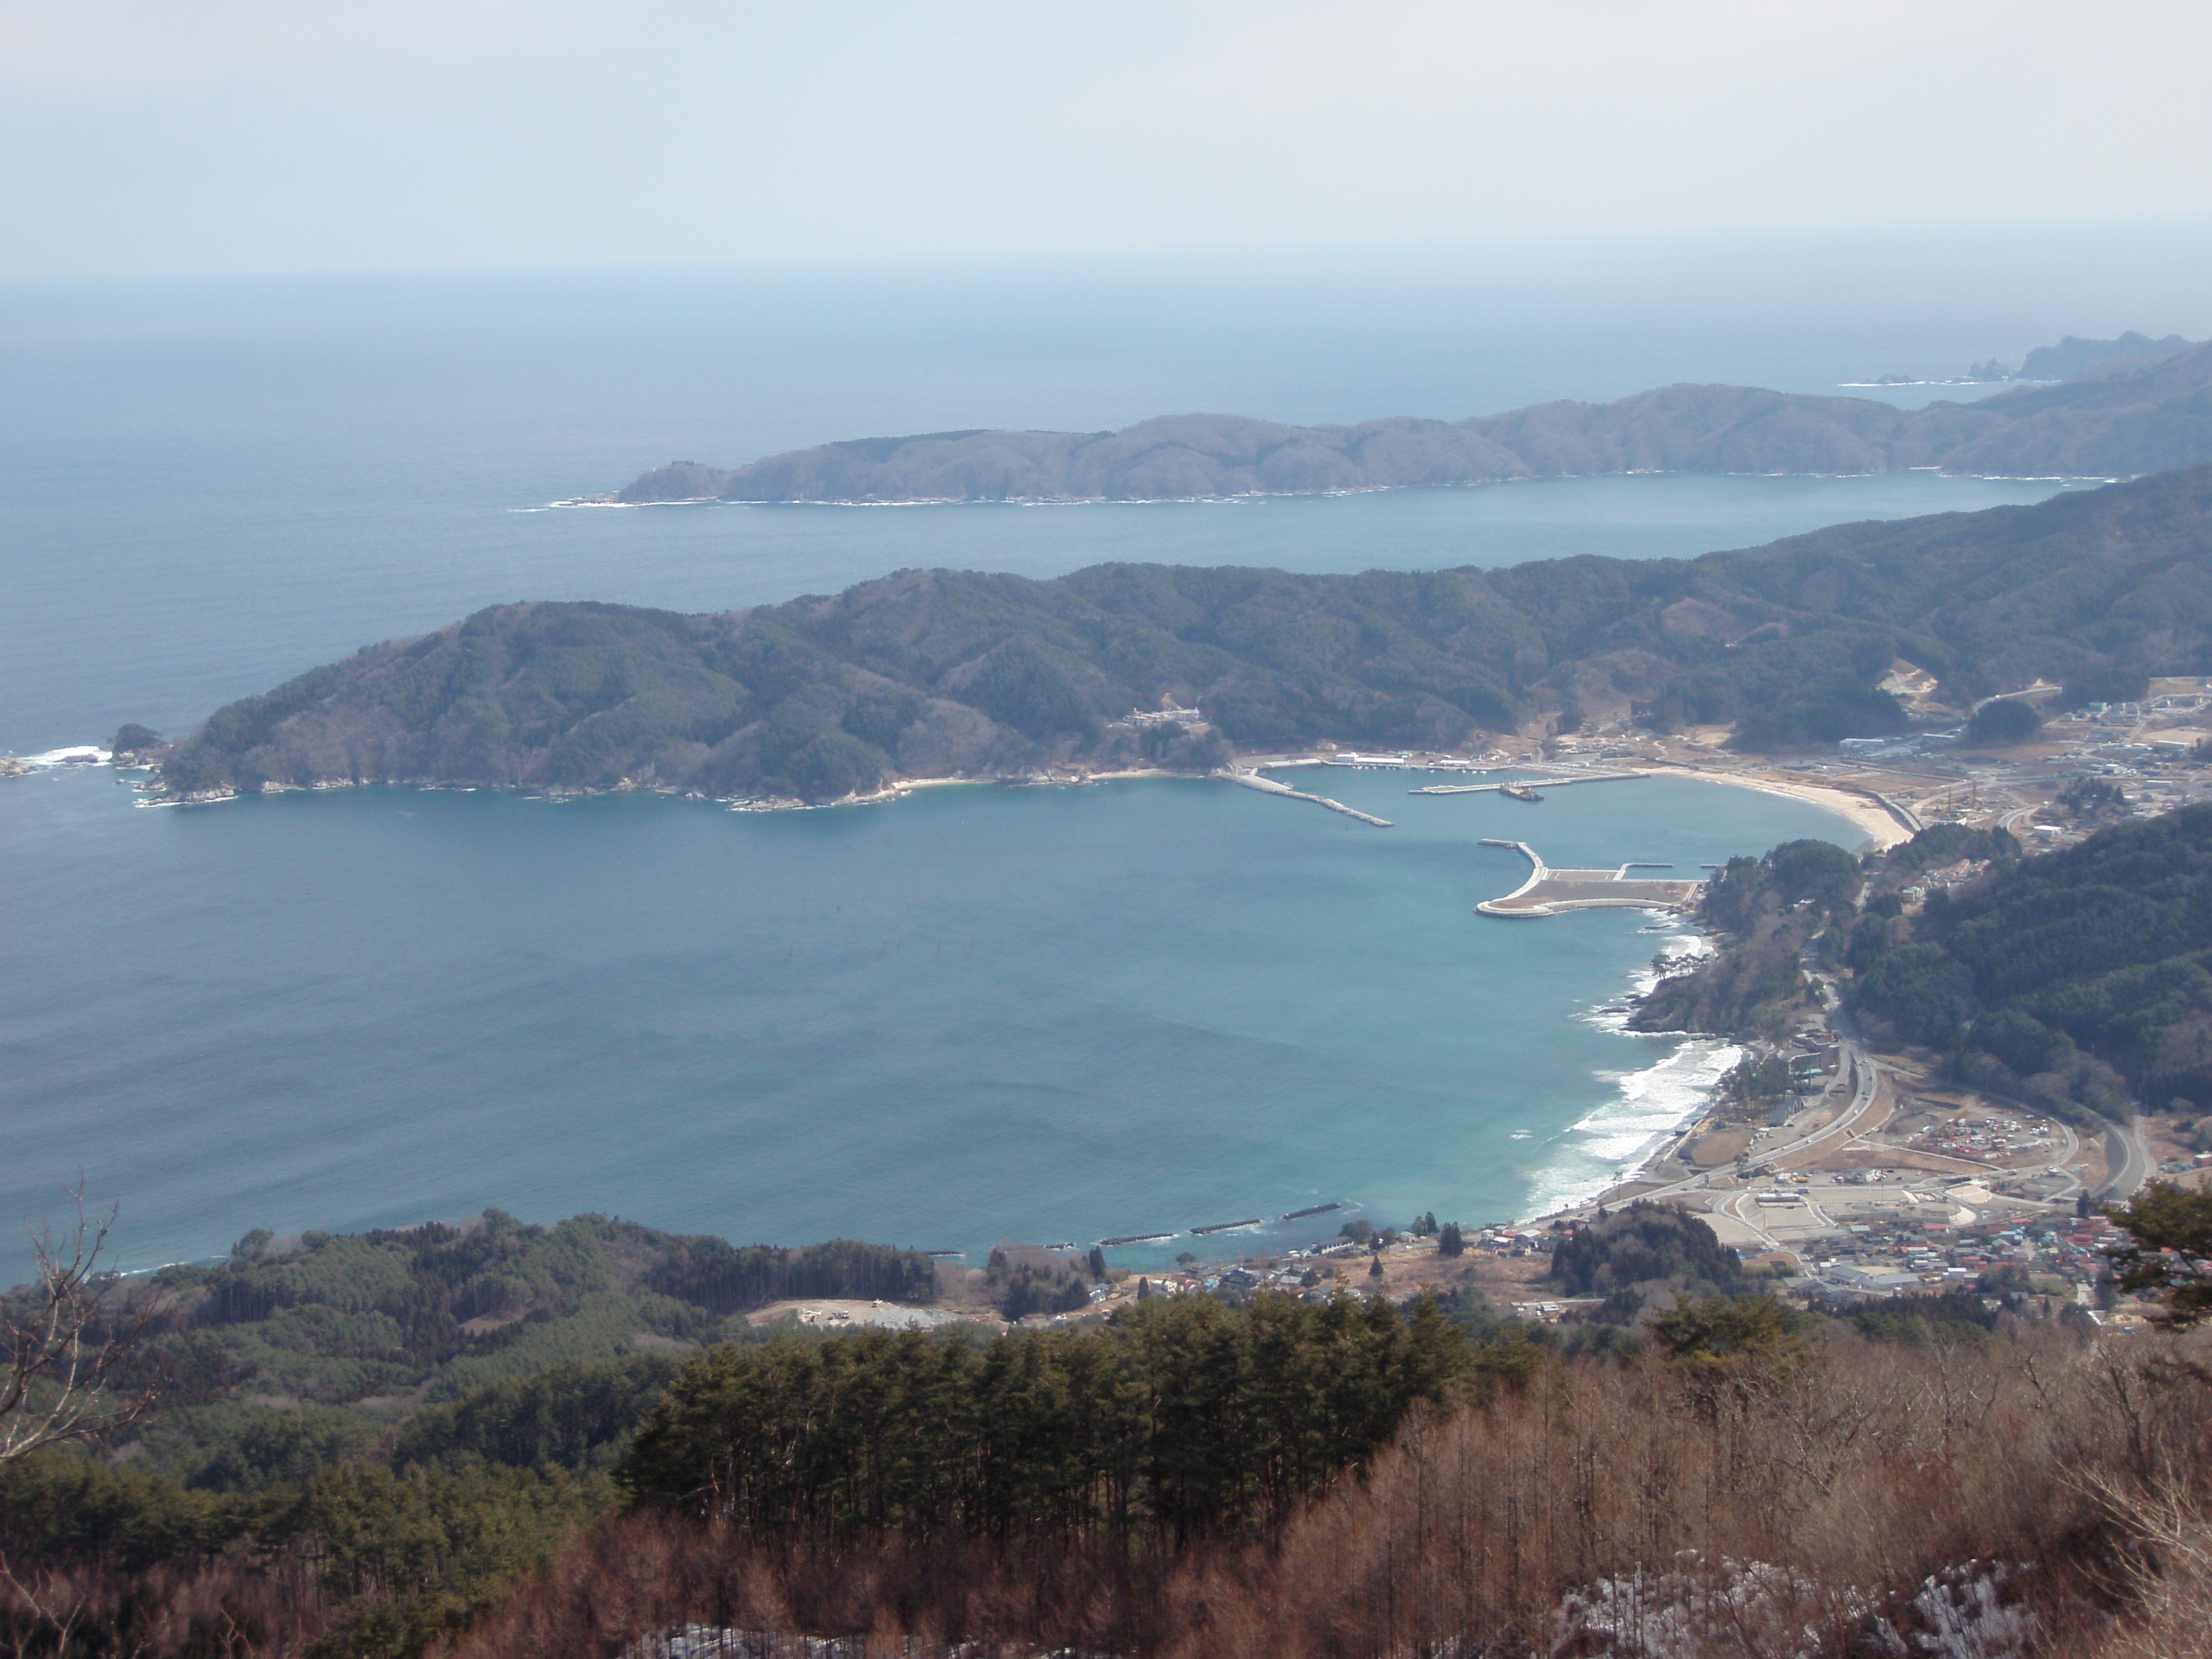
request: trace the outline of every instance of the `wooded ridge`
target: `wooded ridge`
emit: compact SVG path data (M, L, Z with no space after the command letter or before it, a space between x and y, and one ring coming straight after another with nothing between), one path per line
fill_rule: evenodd
M2202 672L2212 659L2212 466L2017 507L1835 527L1757 549L1683 560L1568 559L1501 569L1309 576L1266 569L1109 564L1049 582L949 570L906 571L829 596L703 616L594 603L529 603L493 607L429 635L379 645L219 710L162 760L163 788L179 799L324 783L417 782L571 791L629 788L819 802L876 791L899 778L1019 775L1041 766L1214 768L1232 754L1324 743L1433 750L1569 716L1632 715L1652 727L1734 723L1738 747L1767 750L1900 730L1904 711L1877 685L1900 656L1936 673L1954 702L2049 677ZM1128 714L1164 705L1199 710L1199 721L1130 726Z
M732 470L680 461L641 476L609 499L636 505L708 499L751 502L1188 499L1257 493L1302 493L1643 472L1857 474L1920 467L1970 475L2126 478L2212 461L2212 342L2155 358L2113 357L2056 385L2023 386L1966 404L1941 402L1910 412L1875 400L1677 384L1603 404L1558 401L1455 423L1406 417L1307 429L1230 415L1191 414L1152 418L1118 431L1080 433L976 429L836 442L772 456Z
M2074 847L2030 858L2006 831L1939 823L1860 868L1841 851L1816 842L1785 842L1762 859L1734 858L1706 885L1697 918L1722 947L1655 984L1630 1020L1637 1030L1711 1032L1750 1039L1788 1027L1788 1014L1808 1006L1802 963L1810 957L1837 975L1858 1030L1880 1048L1926 1050L1959 1081L2075 1122L2132 1116L2139 1109L2196 1116L2212 1105L2212 804L2198 804L2100 830ZM1978 872L1957 888L1936 887L1911 906L1924 872L1945 866Z

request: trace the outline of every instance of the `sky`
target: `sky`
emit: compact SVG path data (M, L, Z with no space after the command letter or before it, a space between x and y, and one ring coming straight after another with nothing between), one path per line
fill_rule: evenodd
M2212 10L2200 0L0 0L0 279L988 256L1024 252L1355 245L1499 238L2199 219L2210 213Z

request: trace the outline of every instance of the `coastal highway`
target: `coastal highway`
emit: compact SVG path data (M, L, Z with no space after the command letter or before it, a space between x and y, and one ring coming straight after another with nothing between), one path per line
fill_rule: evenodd
M1852 1101L1846 1109L1825 1126L1787 1143L1765 1150L1750 1167L1754 1173L1771 1168L1779 1159L1802 1152L1851 1133L1874 1104L1879 1093L1880 1068L1872 1057L1853 1042L1840 1042L1841 1052L1856 1080Z
M2138 1124L2125 1124L2099 1116L2098 1121L2106 1126L2108 1156L2116 1149L2119 1158L2107 1180L2094 1196L2102 1199L2122 1201L2133 1198L2151 1177L2152 1160Z
M1758 1161L1749 1166L1753 1173L1770 1168L1777 1159L1827 1143L1839 1136L1850 1135L1875 1103L1879 1093L1880 1071L1877 1063L1854 1043L1846 1041L1840 1045L1847 1064L1855 1067L1857 1082L1851 1103L1831 1122L1783 1145L1762 1152ZM1709 1191L1710 1171L1636 1194L1637 1200L1665 1198L1700 1189Z
M1747 1168L1753 1174L1770 1171L1782 1160L1854 1135L1879 1098L1882 1072L1879 1064L1855 1039L1846 1035L1839 1005L1827 982L1816 974L1812 976L1816 995L1828 1011L1842 1059L1855 1078L1852 1098L1846 1109L1825 1126L1763 1151ZM2113 1173L2094 1195L2101 1199L2121 1202L2133 1196L2150 1178L2154 1165L2138 1125L2097 1117L2104 1128ZM1657 1186L1637 1195L1639 1199L1662 1199L1700 1190L1710 1194L1711 1171ZM1739 1220L1771 1245L1771 1237L1735 1204L1716 1199L1716 1206ZM2054 1169L2061 1168L2079 1146L2074 1132L2062 1124L2067 1145Z

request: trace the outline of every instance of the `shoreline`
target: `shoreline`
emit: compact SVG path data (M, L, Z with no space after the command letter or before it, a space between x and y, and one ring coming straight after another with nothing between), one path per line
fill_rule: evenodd
M1630 1162L1615 1164L1603 1183L1551 1202L1548 1208L1530 1211L1514 1224L1525 1227L1552 1220L1586 1208L1635 1196L1631 1189L1660 1185L1651 1174L1711 1118L1719 1077L1700 1090L1700 1098L1666 1128L1653 1131L1646 1147ZM1624 1091L1630 1078L1651 1077L1675 1065L1694 1044L1710 1044L1718 1051L1738 1046L1725 1037L1693 1032L1638 1032L1628 1024L1628 1012L1612 1015L1602 1009L1585 1020L1610 1034L1636 1039L1675 1039L1674 1045L1663 1057L1645 1066L1618 1075L1616 1080ZM1627 1003L1639 1002L1662 976L1648 964L1630 972ZM1709 942L1688 917L1675 912L1678 937L1698 945L1682 959L1692 960L1704 955Z
M1649 775L1683 777L1710 784L1730 785L1797 800L1834 812L1863 830L1878 849L1885 850L1910 839L1912 834L1878 800L1850 790L1757 777L1678 764L1661 767ZM1619 1168L1612 1179L1601 1188L1529 1217L1529 1222L1549 1220L1591 1205L1633 1201L1639 1190L1667 1185L1655 1172L1697 1132L1712 1113L1713 1092L1709 1089L1696 1107L1659 1135L1647 1151L1632 1164ZM1618 1028L1625 1035L1677 1035L1681 1039L1661 1065L1670 1064L1692 1043L1702 1041L1727 1045L1728 1039L1708 1033L1635 1033L1624 1024ZM1641 974L1631 980L1633 999L1640 1001L1650 988Z
M1895 477L1904 473L1985 483L2050 484L2060 486L2102 486L2126 480L2113 475L2062 474L1991 474L1910 465L1853 472L1793 471L1720 471L1668 467L1630 468L1590 473L1524 473L1435 482L1368 484L1305 490L1253 490L1175 496L1051 495L1021 496L938 496L838 498L686 496L634 501L622 500L620 492L599 492L505 511L515 512L600 509L702 508L762 508L1058 507L1235 505L1256 501L1324 499L1423 491L1472 491L1500 486L1650 477L1705 477L1842 480ZM1915 386L1997 384L1988 383L1914 382ZM2059 383L2018 382L2007 384L2037 385Z
M1678 776L1705 782L1750 789L1816 805L1849 821L1862 831L1882 851L1910 839L1911 833L1888 809L1869 797L1844 788L1777 780L1679 764L1653 772L1654 776Z
M738 811L786 811L887 804L921 791L959 787L1079 787L1136 779L1173 778L1231 783L1291 799L1321 799L1257 777L1265 769L1324 765L1318 755L1275 753L1237 757L1230 767L1205 772L1140 767L1106 771L1045 771L1014 776L930 776L895 779L880 790L821 803L716 798L653 788L539 791L523 786L397 780L379 785L337 780L270 787L268 793L384 786L448 792L482 790L558 802L594 795L639 793L691 799ZM1664 1128L1655 1127L1633 1161L1616 1162L1540 1198L1519 1224L1550 1218L1597 1203L1630 1197L1712 1113L1713 1090L1707 1086ZM1816 806L1853 824L1876 844L1886 847L1908 838L1904 829L1872 798L1849 791L1677 763L1653 768L1645 776L1678 776L1753 791ZM1700 1033L1637 1033L1607 1020L1618 1034L1677 1037L1665 1055L1615 1077L1602 1071L1591 1081L1611 1081L1616 1094L1592 1102L1576 1122L1619 1109L1630 1099L1623 1092L1630 1079L1676 1066ZM1630 975L1626 995L1632 1001L1645 993L1648 971L1638 969ZM1541 763L1504 761L1479 770L1511 771ZM1524 891L1546 874L1539 862L1516 891ZM147 799L142 804L178 804L185 801ZM1543 1172L1532 1168L1529 1174L1541 1183ZM193 802L238 798L233 794Z
M791 798L720 796L655 785L620 785L600 788L552 788L512 783L476 783L419 779L322 779L308 784L271 782L253 791L226 791L172 795L148 788L138 804L147 806L210 805L258 796L381 788L460 793L488 792L556 803L622 795L651 795L670 799L690 800L747 812L806 811L887 804L919 790L961 786L995 788L1081 787L1134 779L1166 778L1230 780L1228 772L1135 768L1068 775L1048 774L931 777L894 779L878 791L851 794L817 803Z
M1319 799L1255 778L1268 770L1327 764L1319 754L1239 755L1225 766L1204 772L1140 766L1109 771L1046 770L1023 774L896 778L875 791L815 803L787 798L708 795L654 785L619 785L602 788L547 788L524 784L410 779L323 779L308 784L270 783L251 794L276 794L379 787L445 791L485 791L557 801L626 794L652 794L709 802L744 811L813 810L892 803L915 791L953 787L1076 787L1151 778L1209 779L1235 784L1291 798ZM1846 787L1794 782L1674 762L1655 765L1643 775L1656 778L1682 778L1764 792L1817 806L1850 823L1884 850L1909 839L1911 833L1878 799ZM168 796L149 790L146 804L208 804L242 798L240 791ZM1549 762L1505 760L1491 766L1430 768L1407 762L1404 770L1441 770L1468 773L1541 768ZM102 753L75 763L109 764Z

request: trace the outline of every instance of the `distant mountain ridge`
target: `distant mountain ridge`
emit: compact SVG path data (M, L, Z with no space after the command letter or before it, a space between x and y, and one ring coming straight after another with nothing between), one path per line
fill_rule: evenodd
M1330 742L1434 750L1571 715L1633 715L1656 726L1732 723L1744 747L1796 747L1902 729L1904 712L1878 685L1901 656L1939 676L1952 702L2049 677L2212 670L2212 465L2023 506L1836 527L1752 550L1682 560L1566 559L1498 569L1306 576L1274 570L1109 563L1049 582L952 570L908 570L834 594L706 616L585 602L494 607L420 639L385 643L220 709L163 760L165 791L181 798L278 785L410 781L575 791L626 788L821 802L878 791L899 778L1020 776L1040 767L1211 769L1233 753ZM1190 722L1125 719L1168 702L1201 715Z
M1076 433L976 429L842 442L779 454L730 470L680 461L640 477L609 499L635 505L705 499L760 502L1158 499L1331 492L1645 472L1859 474L1920 467L1985 476L2129 478L2212 461L2212 342L2155 355L2162 345L2133 334L2118 342L2068 341L2059 348L2126 346L2096 361L2094 376L1908 411L1873 400L1707 385L1673 385L1603 404L1559 401L1457 423L1402 417L1311 429L1215 413L1160 416L1113 432ZM2133 340L2154 352L2132 357Z
M2056 346L2038 347L2029 353L2018 373L2020 378L2052 381L2073 378L2116 359L2157 360L2176 355L2196 345L2175 334L2157 340L2135 331L2129 331L2115 339L2102 340L2066 336Z

